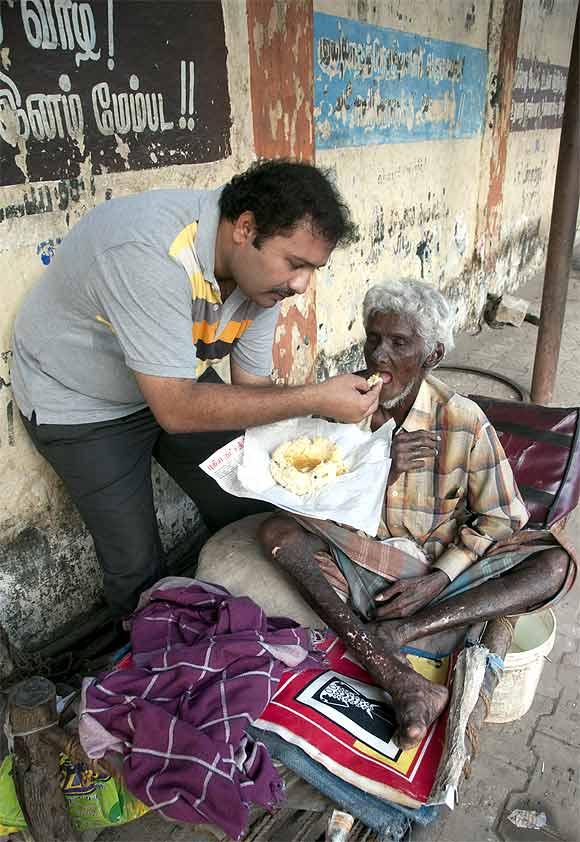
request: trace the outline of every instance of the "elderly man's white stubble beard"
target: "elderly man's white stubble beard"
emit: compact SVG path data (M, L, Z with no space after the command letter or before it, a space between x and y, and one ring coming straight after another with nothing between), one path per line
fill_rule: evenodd
M387 410L393 409L402 404L411 393L418 383L423 379L422 374L414 380L411 381L399 395L386 401L382 401L380 405L382 409Z

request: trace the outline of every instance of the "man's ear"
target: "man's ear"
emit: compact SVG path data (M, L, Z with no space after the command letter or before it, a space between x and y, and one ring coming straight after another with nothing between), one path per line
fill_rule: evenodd
M436 347L432 353L427 357L423 363L423 367L429 369L433 368L439 364L443 358L445 353L445 346L441 343L437 343Z
M256 226L254 214L250 211L244 211L235 221L233 224L232 237L236 245L243 245L247 243L251 243L256 237Z

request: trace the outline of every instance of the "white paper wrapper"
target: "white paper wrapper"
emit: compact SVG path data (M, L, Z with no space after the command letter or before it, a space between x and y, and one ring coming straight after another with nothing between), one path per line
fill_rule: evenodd
M300 418L249 429L246 433L223 447L199 466L226 491L235 496L264 500L284 510L320 519L329 519L361 530L374 537L379 527L390 464L390 449L394 424L392 420L373 433L362 431L357 426L329 422L321 419ZM314 494L301 497L274 483L269 468L271 455L277 446L302 436L323 436L332 440L340 447L348 472Z

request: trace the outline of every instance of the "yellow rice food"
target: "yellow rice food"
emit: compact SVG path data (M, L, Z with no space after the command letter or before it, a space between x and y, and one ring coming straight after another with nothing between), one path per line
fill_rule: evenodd
M270 471L275 482L297 495L302 496L313 493L332 482L340 475L346 473L347 469L343 462L340 448L328 438L320 437L311 438L304 436L279 445L273 453L270 464Z

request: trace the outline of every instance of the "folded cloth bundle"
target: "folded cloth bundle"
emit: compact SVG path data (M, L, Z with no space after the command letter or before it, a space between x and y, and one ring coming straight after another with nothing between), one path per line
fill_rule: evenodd
M131 621L133 666L85 681L79 731L83 747L91 757L101 757L108 749L124 753L124 777L129 790L147 805L170 818L189 823L216 823L235 839L246 829L251 802L270 809L283 798L282 784L264 745L247 737L246 730L268 704L286 667L318 665L321 655L311 652L311 632L284 618L270 619L247 597L233 598L226 590L191 579L163 579L143 598Z

